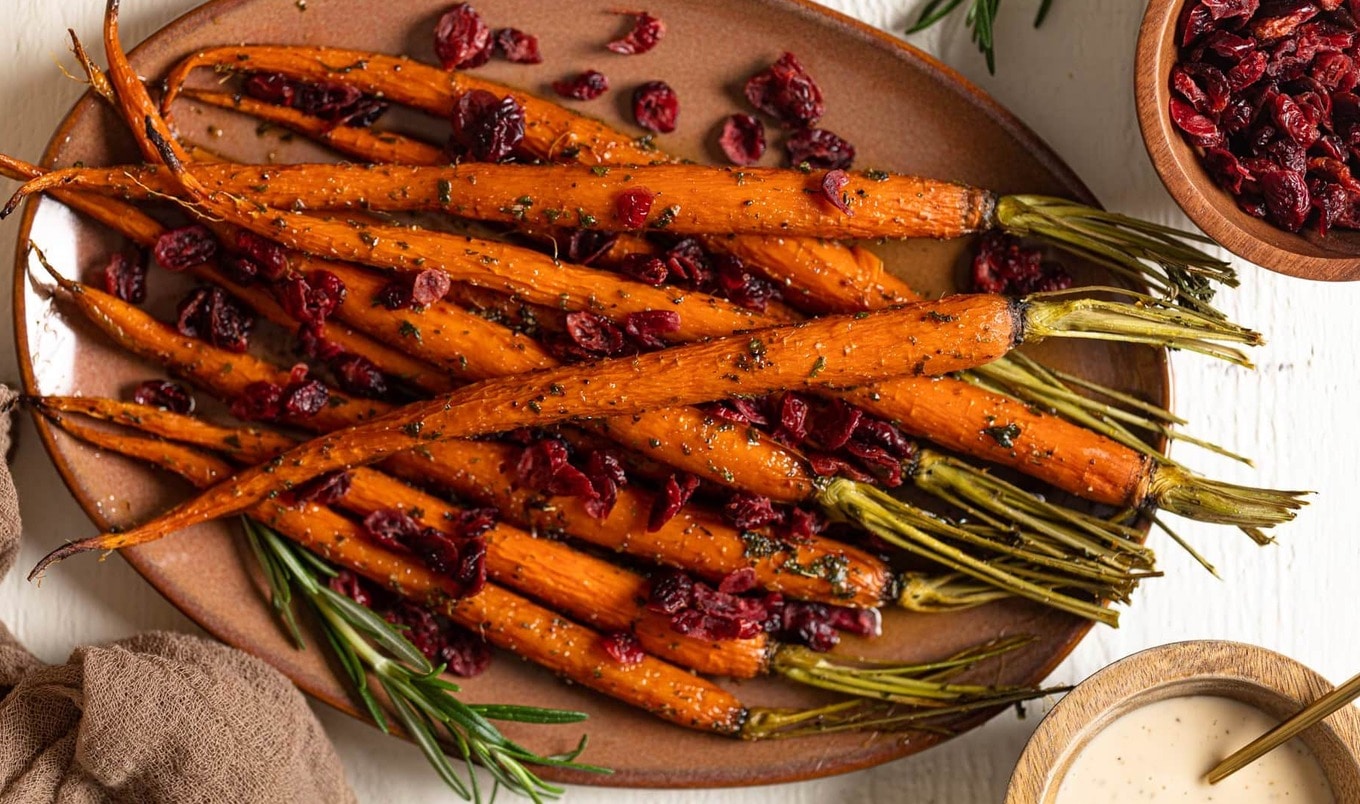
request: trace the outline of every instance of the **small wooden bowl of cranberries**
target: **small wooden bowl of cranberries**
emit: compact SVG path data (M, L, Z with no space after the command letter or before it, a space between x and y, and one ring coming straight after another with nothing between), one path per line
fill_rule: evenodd
M1142 134L1154 167L1176 202L1203 231L1234 254L1277 272L1312 279L1337 281L1360 280L1360 0L1151 0L1141 27L1135 64L1136 103Z

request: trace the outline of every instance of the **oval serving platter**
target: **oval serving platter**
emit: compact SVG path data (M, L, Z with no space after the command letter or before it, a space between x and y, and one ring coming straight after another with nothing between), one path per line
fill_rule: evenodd
M667 23L667 37L649 54L625 58L602 47L628 27L614 0L544 3L534 0L480 0L478 9L491 27L514 26L540 36L545 63L529 67L494 60L479 73L547 96L549 82L590 67L607 73L614 90L577 108L633 132L626 106L634 85L661 78L677 89L681 103L679 129L659 141L668 152L716 163L716 127L726 114L748 110L740 89L745 78L787 50L797 53L825 91L828 113L820 124L849 138L859 151L856 166L906 171L969 182L1004 192L1048 193L1092 201L1089 191L1031 131L952 71L894 38L814 5L793 0L652 0L647 9ZM584 728L592 740L584 760L616 769L607 777L545 770L543 776L569 782L642 787L729 786L793 781L855 770L927 749L946 738L939 733L851 734L747 744L681 729L596 694L561 683L540 669L501 652L487 674L463 682L465 700L574 708L591 714L582 727L507 727L507 733L546 753L571 748ZM234 523L212 523L124 553L133 566L169 600L218 638L269 661L309 693L353 715L354 705L318 650L296 652L276 625ZM197 47L241 43L307 43L406 54L432 62L432 27L447 0L215 0L188 13L138 45L131 60L144 76L156 77ZM158 370L117 350L85 324L64 312L47 279L20 251L15 276L16 335L26 392L120 396ZM1031 683L1043 679L1090 629L1081 621L1025 603L1004 601L960 614L925 616L886 612L883 638L842 642L846 653L929 659L1000 634L1028 633L1039 638L986 677L1001 683ZM72 493L99 528L138 521L185 497L185 485L129 461L76 443L38 420L41 437ZM1166 358L1158 350L1094 343L1048 345L1036 354L1052 365L1165 405L1170 400ZM66 275L90 277L120 245L118 239L51 200L28 206L19 243L33 240ZM237 159L295 161L334 158L226 112L181 104L175 112L180 135ZM110 111L88 95L77 104L55 135L44 160L47 165L104 164L137 160L130 141ZM966 263L965 242L910 242L872 246L920 291L937 295L957 288ZM805 705L826 699L775 680L731 683L746 703L761 705ZM163 272L152 272L150 309L166 317L182 288ZM1069 264L1080 283L1110 283L1111 278L1096 267ZM986 713L958 722L955 733L974 727L995 713ZM779 134L774 131L767 164L776 164Z

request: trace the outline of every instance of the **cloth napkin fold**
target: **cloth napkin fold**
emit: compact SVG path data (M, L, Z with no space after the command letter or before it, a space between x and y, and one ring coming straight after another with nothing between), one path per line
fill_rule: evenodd
M335 751L301 694L286 678L258 659L214 642L181 633L151 632L105 645L76 648L64 665L45 666L0 625L0 801L77 803L110 801L161 802L354 802ZM10 570L18 554L21 525L17 495L8 465L0 460L0 578ZM11 416L18 394L0 385L0 456L9 453Z

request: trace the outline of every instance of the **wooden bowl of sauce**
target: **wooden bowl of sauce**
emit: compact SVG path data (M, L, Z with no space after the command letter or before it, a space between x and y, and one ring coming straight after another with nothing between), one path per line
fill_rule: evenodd
M1290 743L1211 788L1201 779L1215 763L1333 688L1327 680L1296 661L1260 647L1224 641L1194 641L1165 645L1132 655L1101 670L1076 687L1044 719L1026 747L1011 778L1005 804L1070 804L1174 801L1180 804L1204 802L1315 804L1360 803L1360 708L1346 706Z

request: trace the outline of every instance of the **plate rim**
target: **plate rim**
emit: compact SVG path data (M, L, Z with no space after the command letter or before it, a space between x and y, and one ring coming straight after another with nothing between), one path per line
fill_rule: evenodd
M1099 207L1099 201L1071 167L1035 132L989 94L953 68L901 38L812 0L761 0L766 3L808 16L903 56L941 85L978 109L1015 140L1078 201ZM641 789L723 789L816 780L874 767L918 753L975 729L1010 707L1001 707L964 719L949 737L931 734L912 741L901 741L883 754L861 760L814 764L801 771L777 772L752 778L679 782L671 775L638 776L626 770L605 776L543 768L538 775L549 780L587 786ZM358 709L350 698L293 677L245 644L237 644L220 616L167 591L170 585L157 566L135 549L118 553L157 593L211 636L270 665L305 694L374 727L375 723ZM26 199L17 238L13 278L13 323L20 376L25 395L36 393L37 387L29 348L25 285L28 274L27 248L32 225L45 196ZM87 517L103 531L110 526L96 502L80 492L70 464L57 447L51 423L35 409L30 411L40 442L65 486ZM158 39L183 27L200 25L205 18L262 0L207 0L156 29L127 53L133 59L149 40ZM70 130L101 100L89 89L78 98L60 122L45 147L39 165L50 169ZM1075 622L1065 639L1036 673L1033 684L1046 679L1093 629L1093 622ZM1170 361L1164 349L1156 358L1163 392L1159 403L1170 409L1175 395ZM1165 454L1168 445L1164 437L1158 447Z

